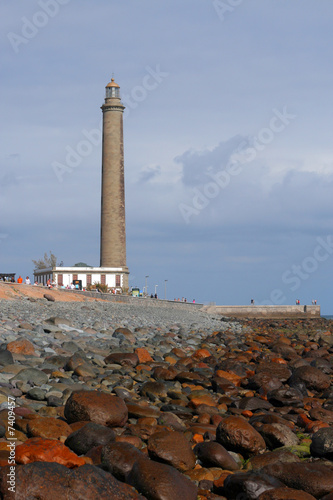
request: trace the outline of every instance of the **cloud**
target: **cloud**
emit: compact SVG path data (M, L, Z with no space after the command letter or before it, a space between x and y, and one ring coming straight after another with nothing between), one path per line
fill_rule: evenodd
M158 164L154 166L147 166L141 169L139 173L139 177L137 182L140 184L144 184L149 182L153 180L161 174L161 168Z
M185 152L174 159L175 163L181 165L182 169L182 182L187 186L193 186L208 181L207 172L209 168L215 171L224 169L232 158L232 156L249 144L249 140L241 135L237 135L226 141L221 141L217 146L210 150L208 149L197 151L193 149L185 151Z

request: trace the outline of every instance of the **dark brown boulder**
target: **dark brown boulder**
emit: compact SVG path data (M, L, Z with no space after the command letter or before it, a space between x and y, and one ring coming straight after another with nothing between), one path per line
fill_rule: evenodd
M290 387L282 387L272 391L267 394L267 399L273 406L278 407L286 406L301 407L303 406L303 395L298 389Z
M132 469L136 461L141 458L145 458L144 454L131 444L124 442L114 442L108 444L102 448L101 458L101 462L104 467L119 480L125 481L127 476Z
M302 490L297 490L289 488L281 487L283 488L275 488L265 492L261 494L258 498L258 500L314 500L316 498Z
M120 427L124 426L128 418L128 413L126 405L122 399L116 396L96 391L87 391L83 390L73 392L66 403L64 413L65 417L69 423L80 421L91 421L104 426L113 427Z
M279 463L279 462L288 463L300 462L301 460L297 455L285 449L277 450L270 452L265 453L261 455L257 455L250 458L247 467L250 469L256 470L261 468L267 465Z
M16 490L14 496L8 489L7 478L6 474L9 474L9 467L4 467L0 468L0 491L2 500L24 500L28 499L49 500L58 500L62 499L75 500L79 499L92 500L144 500L144 498L128 485L121 483L110 474L92 465L84 465L74 470L70 470L60 464L41 462L35 462L30 464L16 467Z
M238 407L243 410L247 410L254 411L260 409L268 409L272 408L272 404L267 401L262 399L258 397L246 397L241 400L240 401Z
M290 377L292 373L290 369L284 364L272 363L265 362L258 364L256 367L256 374L261 373L267 373L270 377L274 377L278 378L281 382L286 382Z
M148 440L148 452L150 457L156 460L173 466L181 471L186 471L193 468L195 465L195 456L190 444L183 433L175 431L173 432L165 432L163 431L152 434Z
M320 462L315 462L311 463L307 462L302 462L298 463L288 464L280 463L266 466L260 470L281 480L287 487L303 490L317 498L319 498L333 491L333 470Z
M225 479L222 491L231 499L246 499L253 500L257 499L259 495L274 488L283 487L283 483L274 477L270 476L259 471L251 471L246 473L242 472L231 474Z
M310 447L311 454L318 457L323 457L331 460L333 457L333 427L328 427L326 428L322 428L315 432L312 437L312 441Z
M247 455L254 455L262 452L266 450L266 445L262 436L243 418L239 416L231 416L224 419L218 426L216 432L216 440L228 450L235 451Z
M271 424L263 424L259 431L263 437L265 441L267 446L271 449L273 449L284 446L292 446L297 445L299 441L295 433L288 427L279 423L273 423Z
M306 387L310 390L323 391L330 387L330 376L324 373L319 369L312 366L301 366L294 371L288 383L304 383Z
M167 392L166 387L164 383L160 381L146 381L142 386L140 390L140 394L145 397L148 397L154 400L156 398L165 397L167 396Z
M205 442L199 443L194 447L194 452L197 457L200 461L204 467L219 467L230 471L239 470L239 466L232 456L228 452L222 445L216 442L212 441Z
M138 365L139 361L138 355L134 353L112 353L103 360L107 364L118 364L122 366L130 366L134 367Z
M146 458L137 460L127 478L127 482L136 488L136 489L150 500L197 500L197 495L198 489L194 483L173 467L165 464L162 464Z
M115 440L115 433L111 428L100 425L93 422L89 422L81 428L70 434L65 441L65 445L67 446L78 455L85 455L88 451L97 446L104 445L110 442Z

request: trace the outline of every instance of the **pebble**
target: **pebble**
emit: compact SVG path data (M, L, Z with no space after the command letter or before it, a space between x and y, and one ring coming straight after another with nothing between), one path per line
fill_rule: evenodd
M75 490L86 498L156 500L204 500L246 498L263 500L329 498L333 487L333 392L331 384L333 369L333 323L324 319L302 320L233 320L208 315L195 308L158 307L158 303L132 305L99 301L75 302L51 301L47 298L32 301L22 298L13 301L0 300L0 496L7 500L6 470L8 473L8 407L15 398L15 418L17 494L45 500L71 497Z

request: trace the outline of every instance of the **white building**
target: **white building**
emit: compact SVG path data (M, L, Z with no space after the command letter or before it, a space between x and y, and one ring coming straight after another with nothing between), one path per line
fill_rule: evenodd
M126 284L128 281L128 275L124 276L124 272L123 268L82 267L54 267L52 268L36 270L34 272L35 281L46 286L48 280L54 281L59 288L63 286L66 287L77 282L84 288L90 285L98 283L106 285L110 288L126 289Z

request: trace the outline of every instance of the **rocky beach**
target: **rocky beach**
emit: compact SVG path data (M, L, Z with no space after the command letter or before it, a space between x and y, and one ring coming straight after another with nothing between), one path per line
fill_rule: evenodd
M15 286L0 284L0 498L23 500L96 499L199 500L283 500L333 500L333 398L332 383L333 321L322 319L235 320L209 314L189 304L167 306L153 299L138 299L137 304L107 301L74 293L48 290L41 287Z

